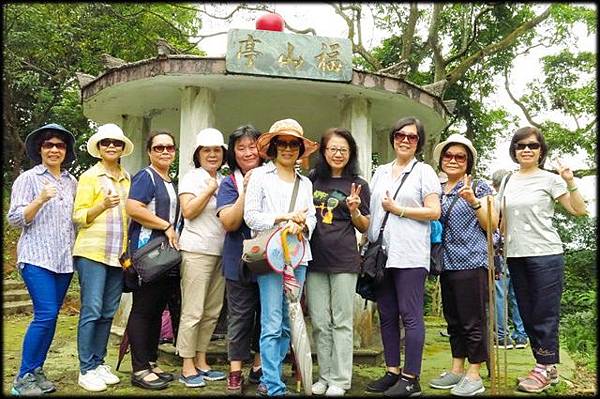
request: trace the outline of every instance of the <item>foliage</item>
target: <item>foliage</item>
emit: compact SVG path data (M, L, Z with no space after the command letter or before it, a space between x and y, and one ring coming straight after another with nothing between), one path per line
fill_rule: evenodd
M4 44L3 107L5 128L4 147L5 155L3 165L5 187L10 187L14 178L28 163L25 157L23 140L29 132L46 123L60 123L76 135L78 146L83 145L93 132L89 121L83 116L78 86L75 79L75 72L82 72L96 76L105 70L100 57L104 52L129 62L156 56L156 40L163 37L176 51L202 54L188 40L198 34L200 23L195 9L182 4L88 3L41 3L23 4L13 3L4 6ZM79 153L79 166L72 170L76 175L87 168L92 160L85 151Z

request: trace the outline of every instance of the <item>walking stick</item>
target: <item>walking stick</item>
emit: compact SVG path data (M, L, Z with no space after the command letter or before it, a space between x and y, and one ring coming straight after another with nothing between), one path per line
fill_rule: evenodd
M493 238L492 231L492 199L489 195L487 198L487 229L486 227L488 254L488 346L490 370L491 388L493 395L497 394L497 352L498 348L494 346L494 337L497 344L497 324L495 318L495 286L494 282L495 278Z
M504 309L503 328L504 328L505 336L508 332L508 291L508 279L505 274L504 279L504 296L505 300L503 305ZM506 391L508 388L507 365L507 352L505 349L504 354L504 368L503 372L504 388ZM505 199L504 195L502 199L501 210L501 215L505 215ZM507 273L508 273L508 267L506 263L506 259L504 256L504 246L502 246L502 251L504 266ZM502 244L504 244L503 240L503 236L501 235Z

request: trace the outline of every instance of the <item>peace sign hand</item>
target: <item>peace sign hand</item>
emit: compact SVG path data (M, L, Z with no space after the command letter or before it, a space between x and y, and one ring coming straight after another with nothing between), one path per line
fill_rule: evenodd
M352 183L351 186L350 194L346 199L346 204L349 210L350 214L354 214L355 211L359 208L361 204L361 200L359 196L362 186L359 184Z
M463 187L458 191L458 195L472 205L477 202L477 199L474 192L472 186L471 188L472 183L472 179L470 175L465 174L463 178Z
M570 168L566 165L562 164L559 158L555 158L554 162L552 163L554 168L555 168L563 180L568 183L572 182L574 178L574 175Z

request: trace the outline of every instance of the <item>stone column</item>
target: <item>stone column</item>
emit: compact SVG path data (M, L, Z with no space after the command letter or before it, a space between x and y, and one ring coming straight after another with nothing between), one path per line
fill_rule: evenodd
M180 119L179 144L179 173L180 179L189 169L193 168L193 162L192 158L195 147L195 138L197 133L204 128L215 127L215 96L213 91L209 89L200 87L185 87L182 92L181 96Z
M367 99L360 97L342 99L341 116L342 126L349 129L356 141L358 148L358 159L363 177L369 182L371 176L372 150L372 133L371 104Z
M125 135L134 143L134 152L128 156L122 158L122 164L124 167L132 176L142 168L146 166L148 162L145 149L146 139L149 133L151 121L151 118L128 115L122 115L122 121L121 125Z

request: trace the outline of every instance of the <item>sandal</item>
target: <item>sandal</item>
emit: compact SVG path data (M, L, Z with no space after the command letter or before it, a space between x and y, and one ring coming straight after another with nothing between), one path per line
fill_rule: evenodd
M518 390L531 393L538 393L550 388L551 384L549 379L541 373L535 370L531 370L527 377L520 382L518 386Z
M152 390L160 390L165 388L170 384L166 381L157 376L158 378L154 380L150 381L143 379L150 374L154 374L151 369L148 369L139 374L132 373L131 377L131 381L132 385L137 386L141 388Z

